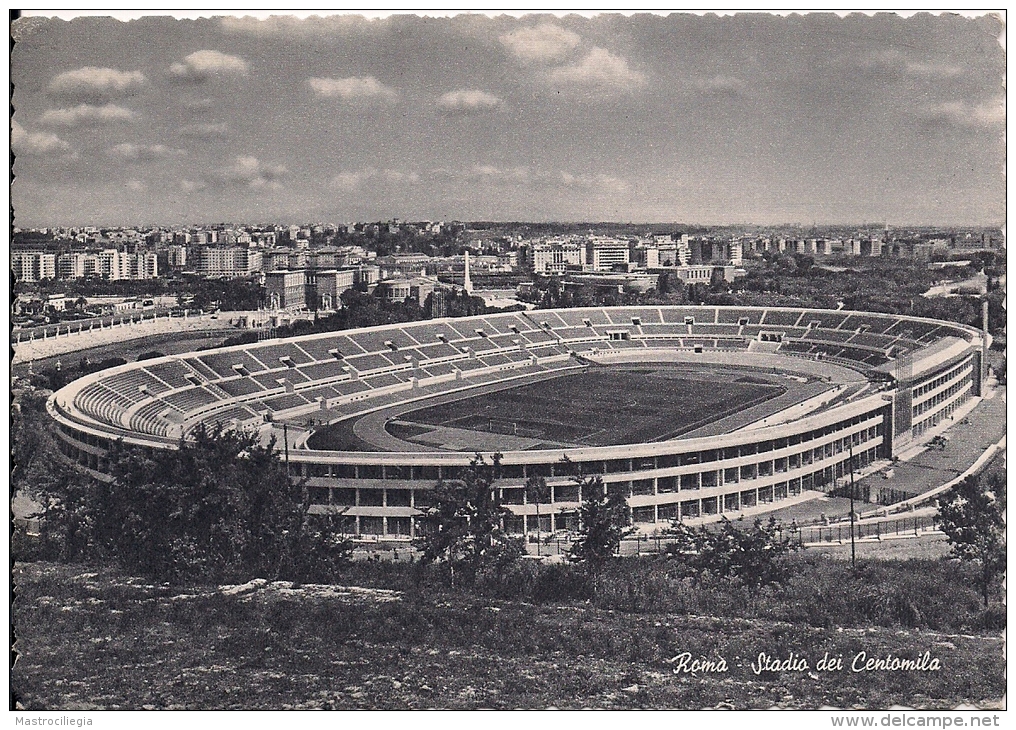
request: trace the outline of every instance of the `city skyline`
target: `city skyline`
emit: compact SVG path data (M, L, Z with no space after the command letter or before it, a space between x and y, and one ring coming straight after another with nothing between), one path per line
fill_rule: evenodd
M998 18L948 16L703 16L673 15L389 17L168 19L26 19L15 23L13 149L18 154L12 196L16 226L175 224L219 220L298 220L681 221L703 224L814 222L822 226L888 220L896 225L1000 225L1004 218L1002 59Z

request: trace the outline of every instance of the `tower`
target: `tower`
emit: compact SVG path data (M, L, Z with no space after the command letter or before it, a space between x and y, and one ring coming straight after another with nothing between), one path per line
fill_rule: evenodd
M469 253L467 250L464 255L464 279L463 288L466 294L472 295L472 285L470 277L469 264Z

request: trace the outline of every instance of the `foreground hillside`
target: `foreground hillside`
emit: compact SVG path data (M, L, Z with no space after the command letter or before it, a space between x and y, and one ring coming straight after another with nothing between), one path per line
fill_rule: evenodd
M760 619L711 618L663 613L631 613L593 608L584 603L545 605L444 594L425 596L377 589L254 583L235 588L176 589L74 566L27 562L16 566L14 616L19 656L11 679L21 706L28 709L433 708L597 707L604 708L814 708L822 706L878 709L895 705L942 709L964 703L999 707L1006 690L1001 638L892 628L825 628ZM869 658L898 657L915 661L912 670L851 672L850 663L862 651ZM695 659L725 660L727 671L685 673L680 655L687 652ZM751 666L763 651L774 660L797 659L796 664L755 672ZM826 655L845 658L843 670L819 670L815 664Z

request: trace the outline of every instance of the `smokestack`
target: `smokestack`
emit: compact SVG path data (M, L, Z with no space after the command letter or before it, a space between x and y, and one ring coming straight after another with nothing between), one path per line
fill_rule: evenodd
M986 299L982 301L982 329L985 335L987 335L989 330L989 322L988 313L989 307L988 302Z

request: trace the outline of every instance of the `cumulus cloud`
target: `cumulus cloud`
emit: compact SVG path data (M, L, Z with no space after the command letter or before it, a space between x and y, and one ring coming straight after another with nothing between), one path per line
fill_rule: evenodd
M933 123L972 128L1002 126L1005 122L1005 110L1001 99L975 104L955 101L931 105L921 110L921 115L925 120Z
M148 161L186 155L186 150L171 148L161 144L150 145L127 143L121 143L107 150L107 155L130 161Z
M172 64L169 70L170 75L178 81L192 83L202 83L214 77L245 74L248 69L248 64L244 59L214 50L199 50L185 57L182 62Z
M56 134L41 132L30 133L17 122L12 122L11 129L11 146L14 152L19 155L49 155L69 152L71 148L70 144L60 138Z
M379 180L390 183L416 183L419 179L418 173L401 171L393 169L378 170L374 168L362 168L356 171L343 171L334 176L331 180L332 187L349 192L359 188L369 181L374 180Z
M553 62L563 60L579 45L581 38L578 34L551 23L545 23L537 26L524 28L501 35L499 41L519 60L526 62Z
M72 108L54 109L47 110L40 118L40 123L50 126L72 127L82 125L92 125L136 120L140 116L137 112L117 105L109 104L98 106L87 104L81 104Z
M381 83L373 75L364 77L334 78L309 78L307 83L317 97L324 98L336 98L348 101L359 99L379 99L389 101L395 101L398 95L395 90Z
M178 130L178 134L184 137L200 139L211 139L224 138L228 132L228 124L224 122L220 123L198 123L181 126Z
M473 115L488 112L495 109L501 104L501 100L495 95L479 90L467 90L463 89L446 93L438 99L437 104L444 113L455 115Z
M593 87L619 89L629 89L645 85L647 79L639 72L630 68L627 60L602 48L594 47L585 57L576 63L552 69L549 74L550 80L557 84L578 87Z
M272 189L277 189L281 187L280 179L286 176L288 172L284 166L275 166L262 163L258 158L251 156L238 156L232 165L215 173L212 177L215 181L227 184L239 184L255 189L267 188Z
M139 71L121 71L116 69L87 66L59 74L50 81L47 90L52 95L79 102L102 103L131 96L137 93L146 83L146 76Z

